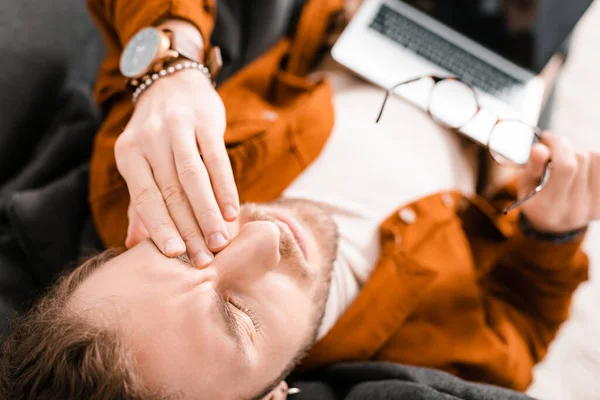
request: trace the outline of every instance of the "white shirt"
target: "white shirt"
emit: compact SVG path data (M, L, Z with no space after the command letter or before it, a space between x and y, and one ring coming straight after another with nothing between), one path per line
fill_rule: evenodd
M383 90L367 83L338 68L325 72L334 90L335 125L329 140L319 157L283 192L283 197L304 198L324 203L332 213L340 234L338 256L334 266L329 297L326 306L325 317L318 336L323 337L352 302L368 278L379 257L379 224L400 206L431 194L448 190L460 190L466 193L475 192L477 156L474 147L456 134L449 132L435 124L426 113L396 98L391 98L380 123L376 125L375 120L384 95Z

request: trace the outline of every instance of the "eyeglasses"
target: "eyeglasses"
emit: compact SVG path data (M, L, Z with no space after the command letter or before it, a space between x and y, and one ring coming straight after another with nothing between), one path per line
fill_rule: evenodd
M412 83L428 79L432 81L427 103L426 110L430 116L438 125L458 132L469 124L482 111L477 94L474 89L465 83L454 77L425 76L416 78L399 83L387 89L376 123L380 121L386 104L390 95L399 87ZM502 166L523 166L528 162L532 146L541 141L541 132L539 128L515 119L503 119L496 117L485 144L493 159ZM519 206L542 190L549 180L552 165L549 161L544 168L543 175L535 189L525 196L512 204L502 211L506 214Z

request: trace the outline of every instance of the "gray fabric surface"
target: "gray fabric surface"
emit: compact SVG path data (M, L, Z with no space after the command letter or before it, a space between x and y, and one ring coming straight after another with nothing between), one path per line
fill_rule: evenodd
M96 247L97 243L90 222L87 204L87 175L85 171L90 154L93 138L101 119L91 97L91 87L104 52L102 41L88 14L83 0L19 1L0 0L0 49L4 62L0 77L0 333L7 332L9 319L16 313L25 309L30 302L67 264L80 255L80 246L87 240L87 246Z
M300 394L290 397L289 400L360 400L364 399L375 400L399 399L426 400L526 400L531 398L522 393L512 391L485 384L477 384L465 381L443 372L431 369L406 366L394 363L380 362L367 362L365 363L342 363L300 376L292 377L288 380L289 386L301 389Z
M40 141L52 119L61 89L69 85L91 86L96 74L96 70L103 55L102 42L87 12L84 0L36 0L0 0L0 50L4 62L0 76L0 184L20 167L24 166L34 154L36 147L31 145L32 141Z

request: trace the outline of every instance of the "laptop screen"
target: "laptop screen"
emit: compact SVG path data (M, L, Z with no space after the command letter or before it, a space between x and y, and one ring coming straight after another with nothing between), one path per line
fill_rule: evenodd
M510 60L520 66L537 73L541 71L551 57L559 48L593 0L406 0L405 2L436 19L475 41Z

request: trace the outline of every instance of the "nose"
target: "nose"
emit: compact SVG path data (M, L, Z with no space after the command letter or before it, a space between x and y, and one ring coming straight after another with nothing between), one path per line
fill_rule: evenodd
M217 254L212 264L217 272L219 283L224 285L239 284L255 281L279 263L280 259L280 231L276 223L265 221L255 221L243 225L240 229L239 233L224 250Z

